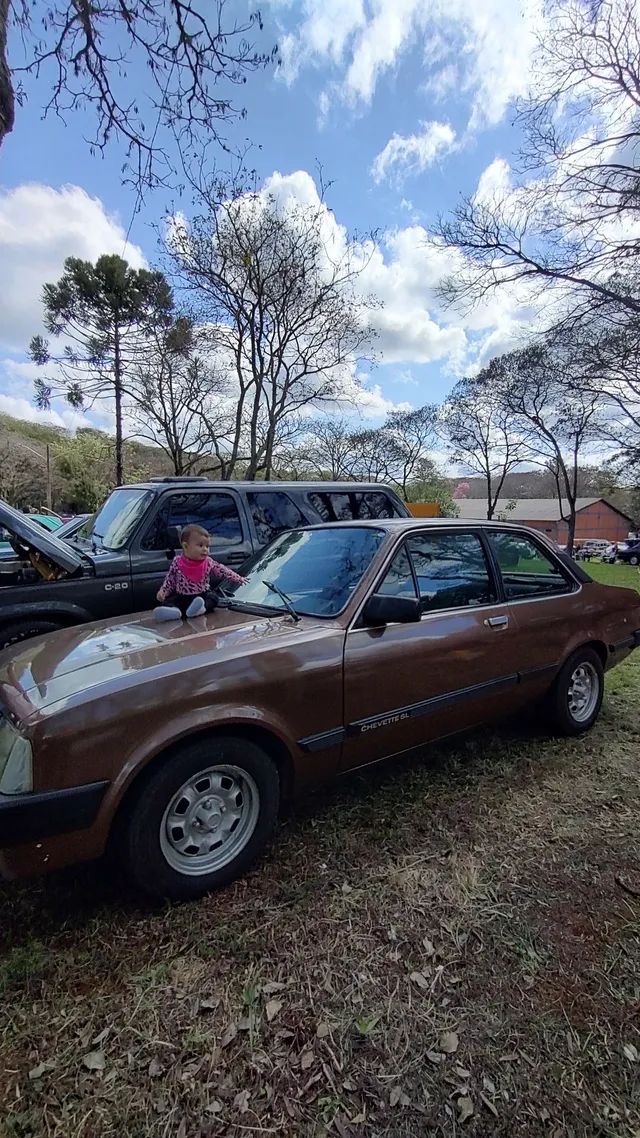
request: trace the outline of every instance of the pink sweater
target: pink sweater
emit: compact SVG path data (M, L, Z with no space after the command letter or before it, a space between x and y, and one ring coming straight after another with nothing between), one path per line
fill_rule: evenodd
M158 600L163 601L173 594L184 596L195 596L209 591L213 581L225 580L233 584L241 584L245 579L228 567L209 557L202 561L202 573L197 577L193 577L193 572L187 577L183 565L184 559L183 555L178 555L173 561L158 593ZM192 570L192 564L188 567Z

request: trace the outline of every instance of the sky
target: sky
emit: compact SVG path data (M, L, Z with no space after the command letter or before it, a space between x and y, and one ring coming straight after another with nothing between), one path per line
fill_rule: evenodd
M321 168L332 224L349 233L376 232L375 248L362 285L383 302L376 314L378 364L362 374L357 412L376 424L391 409L441 401L457 380L514 344L533 316L522 293L501 291L469 315L441 307L436 291L439 279L456 267L455 255L433 247L430 236L432 224L465 194L486 194L509 182L519 143L513 105L525 93L533 75L536 37L542 30L541 0L277 0L261 0L263 31L254 33L255 46L266 52L277 43L279 63L251 75L238 95L248 114L228 135L231 145L253 142L250 159L267 188L303 201L316 200ZM103 155L92 155L83 140L91 126L81 113L42 119L50 78L45 72L38 81L26 80L24 104L18 108L15 128L0 150L0 259L4 298L0 310L0 411L29 419L44 417L33 404L34 367L25 353L32 334L42 331L41 285L60 276L67 255L95 260L103 252L123 253L134 266L158 263L157 226L166 211L185 204L161 189L149 193L140 207L133 189L122 180L123 152L114 144ZM83 414L58 401L46 417L71 429L89 422L108 428L111 419L107 407ZM144 67L134 65L129 78L143 100L146 80ZM20 44L10 41L10 60L18 60ZM231 0L240 15L246 0Z

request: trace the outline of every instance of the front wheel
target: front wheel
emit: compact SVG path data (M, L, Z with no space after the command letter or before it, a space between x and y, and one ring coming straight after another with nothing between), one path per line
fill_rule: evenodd
M638 566L639 562L640 564L640 559L638 555L634 554L629 558L629 564L633 566Z
M26 618L6 625L0 632L0 651L13 645L37 636L58 631L65 626L57 622L36 618Z
M604 671L602 662L597 652L593 649L586 647L577 651L566 661L557 677L549 697L548 708L553 725L562 734L576 736L589 730L599 716L604 692Z
M262 748L242 738L219 736L196 741L166 760L143 777L126 809L124 821L118 835L119 852L127 873L142 891L163 899L188 900L228 884L243 874L265 848L277 821L280 796L279 776L274 762Z

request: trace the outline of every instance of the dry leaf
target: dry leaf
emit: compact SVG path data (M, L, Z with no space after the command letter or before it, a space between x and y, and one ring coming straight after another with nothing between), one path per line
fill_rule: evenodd
M153 1058L150 1063L148 1069L148 1075L152 1078L156 1078L162 1075L164 1069L162 1065L157 1058Z
M225 1048L235 1039L238 1033L238 1028L236 1024L232 1023L226 1029L220 1041L221 1047Z
M206 1013L215 1010L219 1005L219 999L215 997L208 997L203 999L199 1002L198 1009L198 1013Z
M310 1068L314 1061L314 1054L311 1050L307 1050L302 1054L301 1061L301 1066L302 1070L306 1070Z
M205 1107L206 1113L215 1115L220 1113L223 1109L222 1103L218 1100L214 1100Z
M425 937L422 942L425 952L428 957L431 957L435 955L435 947L429 938Z
M432 1050L428 1050L426 1056L430 1062L436 1065L440 1064L443 1060L441 1054Z
M458 1121L462 1124L474 1115L474 1106L470 1097L466 1095L459 1097L457 1101L458 1117Z
M413 972L410 976L410 980L423 990L430 989L430 983L423 973L419 972Z
M92 1042L92 1047L97 1048L106 1039L110 1032L111 1028L107 1025Z
M187 1132L187 1122L184 1116L181 1121L177 1131L176 1138L186 1138Z
M283 982L273 981L268 981L261 986L262 995L270 995L283 990L286 986Z
M237 1026L238 1031L250 1031L254 1025L254 1021L253 1017L250 1013L248 1016L243 1017L238 1021Z
M394 1107L398 1105L401 1099L402 1095L402 1090L400 1086L396 1086L391 1089L390 1096L390 1106Z
M342 886L342 893L346 895L351 893L353 890L351 886L347 883L345 882Z
M446 1031L441 1034L439 1042L439 1048L442 1053L447 1054L451 1054L456 1052L458 1048L459 1042L458 1034L453 1031Z
M48 1070L53 1070L56 1064L52 1061L43 1061L31 1070L29 1072L29 1079L33 1080L41 1078Z
M469 1079L471 1076L471 1072L467 1069L458 1064L455 1068L457 1075L462 1079Z
M273 999L266 1004L265 1009L267 1019L270 1023L278 1014L284 1005L281 1000Z
M487 1076L483 1074L483 1086L486 1091L490 1094L495 1095L496 1091L495 1085L491 1079Z
M319 1039L326 1038L330 1033L329 1025L325 1023L321 1023L317 1025L316 1034Z
M84 1066L89 1070L94 1071L101 1071L105 1069L106 1065L106 1058L104 1052L100 1050L90 1052L84 1056L82 1061Z
M247 1112L249 1108L250 1096L250 1092L245 1089L236 1094L233 1105L241 1113Z
M480 1097L483 1103L493 1115L497 1118L498 1116L498 1112L493 1102L492 1102L480 1091Z
M625 1056L629 1061L633 1062L637 1062L640 1058L639 1052L634 1044L628 1043L623 1046L623 1051Z

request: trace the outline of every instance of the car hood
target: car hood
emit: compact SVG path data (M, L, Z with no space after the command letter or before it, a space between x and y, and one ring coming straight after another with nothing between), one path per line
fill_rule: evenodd
M81 555L63 541L58 539L53 532L47 530L24 514L8 505L5 501L0 499L0 524L23 542L30 546L50 561L69 573L73 573L79 569L82 563Z
M151 614L124 619L116 624L106 621L73 627L17 645L3 653L0 669L0 702L21 719L55 705L67 706L85 699L98 687L105 696L141 679L150 681L195 667L215 665L233 657L264 649L267 643L285 643L315 629L320 632L328 627L326 621L306 617L297 624L286 613L263 616L221 608L198 621L161 624L155 622Z

